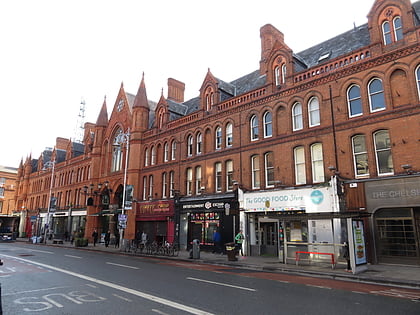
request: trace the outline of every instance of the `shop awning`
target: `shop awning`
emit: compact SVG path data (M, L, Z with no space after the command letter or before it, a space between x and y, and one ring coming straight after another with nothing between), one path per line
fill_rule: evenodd
M270 211L265 213L263 212L245 212L248 214L252 213L266 216L266 217L279 219L286 220L321 220L336 219L359 218L370 217L372 214L365 212L336 212L314 213L298 213L296 214L277 212Z

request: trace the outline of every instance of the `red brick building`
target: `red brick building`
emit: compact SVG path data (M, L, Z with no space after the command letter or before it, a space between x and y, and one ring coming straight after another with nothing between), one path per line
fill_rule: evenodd
M13 232L17 231L18 218L15 214L15 195L16 187L17 169L12 167L0 166L0 237L7 235L12 236Z
M258 69L231 82L223 81L209 70L205 75L198 97L184 101L184 83L168 78L168 94L157 102L148 101L144 76L135 95L127 93L122 84L109 117L105 100L96 124L86 124L83 146L60 138L53 151L47 151L37 160L28 159L19 169L17 208L24 206L32 223L32 232L37 223L52 222L55 234L81 229L89 238L94 228L116 234L119 214L128 215L124 238L133 239L137 231L146 231L150 240L176 242L187 248L196 237L205 246L213 247L213 231L220 230L224 242L232 241L239 228L245 231L247 253L253 255L267 254L278 255L283 262L294 258L294 252L327 250L339 257L341 243L348 237L346 219L364 223L364 259L373 262L395 261L420 264L420 125L420 45L420 1L376 1L368 15L368 23L298 53L287 46L282 33L270 24L261 27L261 56ZM54 176L51 184L52 171L41 171L48 161L54 161ZM49 195L57 199L53 213L48 208ZM44 220L50 212L51 220Z

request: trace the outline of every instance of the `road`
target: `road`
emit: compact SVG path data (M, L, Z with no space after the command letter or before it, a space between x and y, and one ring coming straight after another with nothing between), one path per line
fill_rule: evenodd
M420 314L420 290L382 286L374 284L365 284L284 274L239 269L223 266L216 266L183 261L176 261L146 257L137 257L67 248L51 247L20 243L1 243L0 248L0 258L4 259L4 264L0 269L0 278L2 289L3 314L205 314L394 314Z

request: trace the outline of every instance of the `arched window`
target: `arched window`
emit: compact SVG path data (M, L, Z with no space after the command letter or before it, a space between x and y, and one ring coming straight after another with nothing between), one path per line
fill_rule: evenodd
M293 130L295 131L303 129L303 118L302 107L301 103L298 102L294 104L292 108L292 116Z
M252 188L255 189L259 189L260 187L260 169L259 156L255 155L251 157L252 183Z
M353 85L348 89L347 94L347 99L349 111L349 116L352 117L358 116L362 115L362 103L361 98L360 87L357 85Z
M420 64L416 69L416 74L417 86L419 99L420 101Z
M286 81L287 69L286 64L282 64L281 69L282 69L281 78L281 82L283 85Z
M202 171L201 166L197 166L195 169L195 181L196 195L201 194L202 190Z
M187 139L187 154L188 156L192 156L193 154L193 139L192 135L189 135Z
M258 118L256 115L253 115L250 120L251 139L252 141L257 140L258 140L259 135Z
M219 125L216 129L215 134L215 148L217 149L221 149L222 141L222 129Z
M384 41L385 45L392 43L392 36L390 24L388 21L385 21L382 25L382 29Z
M368 155L367 153L366 144L366 140L364 135L356 135L352 137L352 144L353 158L355 173L356 177L361 176L365 176L369 175Z
M233 144L233 125L230 123L229 122L226 126L226 147L231 147Z
M373 112L383 110L385 109L385 101L384 94L383 85L381 80L377 78L371 80L368 86L369 95L370 107L370 111Z
M382 23L382 29L384 44L388 45L395 41L399 41L399 40L403 39L403 27L402 20L400 16L394 16L392 20L392 24L390 19Z
M265 185L267 188L272 187L274 187L274 161L273 152L269 152L264 155L265 169Z
M393 21L394 32L395 40L398 41L402 39L403 39L403 35L402 22L400 17L398 16L394 18Z
M200 131L196 136L196 154L201 154L202 152L202 135Z
M311 98L308 105L309 121L309 126L311 127L320 125L320 116L319 103L318 98L314 97L312 98Z
M173 140L171 146L171 160L175 160L176 158L176 149L177 145L175 140Z
M226 179L227 191L232 191L233 189L233 161L231 160L229 160L225 162L226 168Z
M155 165L156 163L156 157L157 155L156 150L156 146L153 146L151 149L151 165Z
M264 138L271 137L272 135L272 116L271 112L266 111L263 117L264 129Z
M393 163L391 151L391 146L389 134L388 130L382 130L375 133L374 136L375 149L377 166L378 175L389 175L393 174Z
M312 173L312 178L314 183L319 183L324 182L324 166L323 159L322 144L320 143L316 143L311 146L311 151Z
M297 185L304 184L306 184L306 172L305 159L304 148L305 147L301 146L300 147L296 147L294 150L294 154L295 174L295 180Z
M164 147L164 162L167 162L169 159L169 146L168 142L165 142Z
M281 70L280 66L276 66L274 69L274 75L275 81L275 85L278 86L281 84Z
M113 172L120 171L122 166L122 144L118 141L122 132L120 128L115 134L114 137L112 148L112 158L111 171Z

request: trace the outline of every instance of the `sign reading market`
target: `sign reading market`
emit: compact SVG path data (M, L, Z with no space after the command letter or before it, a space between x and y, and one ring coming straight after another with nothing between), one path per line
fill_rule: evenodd
M244 193L244 208L246 212L256 212L283 211L281 212L290 211L304 211L308 213L321 212L333 212L332 201L332 189L328 187L326 188L309 188L289 190L285 190L251 193Z

